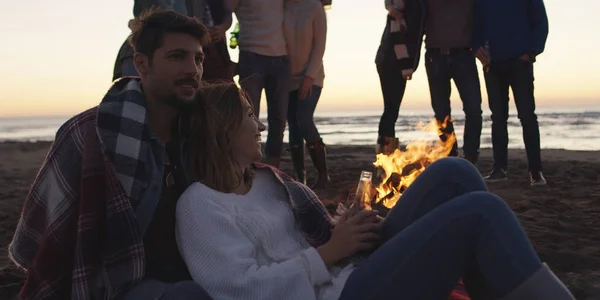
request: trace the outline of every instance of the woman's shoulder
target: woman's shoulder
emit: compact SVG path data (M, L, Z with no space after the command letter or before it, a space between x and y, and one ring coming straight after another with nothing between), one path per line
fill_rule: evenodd
M185 208L183 209L188 209L192 207L202 207L216 205L220 205L221 201L217 201L217 193L209 187L200 182L195 182L190 184L186 190L182 194L177 201L177 205L178 209Z

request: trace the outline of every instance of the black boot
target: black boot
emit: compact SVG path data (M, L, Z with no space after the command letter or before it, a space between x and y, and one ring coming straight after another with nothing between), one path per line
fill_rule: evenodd
M310 188L315 189L324 188L328 186L330 179L328 172L327 163L326 147L322 140L318 142L314 143L307 146L309 153L314 165L318 172L318 177L316 183Z
M306 172L304 162L304 149L303 145L290 145L290 151L291 159L296 176L296 180L306 185Z

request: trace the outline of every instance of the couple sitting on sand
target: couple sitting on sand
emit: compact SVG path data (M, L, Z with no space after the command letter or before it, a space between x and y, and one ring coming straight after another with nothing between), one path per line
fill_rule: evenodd
M176 13L159 10L140 16L130 38L136 52L135 63L141 78L124 78L115 82L99 105L72 118L61 127L28 196L10 250L11 258L28 272L20 299L357 299L447 299L461 278L471 299L574 299L568 290L540 260L514 214L499 197L488 192L479 172L465 160L454 158L441 159L427 167L383 221L374 211L362 211L351 217L345 215L335 224L310 188L261 163L260 133L266 128L256 119L251 105L234 83L199 88L206 30L199 21Z

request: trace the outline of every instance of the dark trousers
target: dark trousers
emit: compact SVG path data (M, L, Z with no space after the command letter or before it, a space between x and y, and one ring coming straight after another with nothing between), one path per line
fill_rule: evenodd
M361 263L348 279L339 300L376 299L447 299L450 292L462 277L468 293L474 299L499 299L520 285L541 267L541 262L514 213L502 199L487 191L486 185L477 169L466 160L452 157L439 160L429 165L409 187L385 219L382 231L383 244Z
M287 119L290 80L289 63L287 56L270 57L246 51L240 51L239 58L238 67L240 79L240 84L248 96L254 108L257 118L260 111L261 94L263 89L265 90L268 109L267 114L268 134L265 149L266 156L280 158L283 145L283 137Z
M403 76L401 68L392 62L377 64L377 69L379 76L384 103L384 111L380 120L378 132L379 136L391 137L395 137L395 124L399 114L399 110L405 90L407 81Z
M443 122L447 117L451 117L451 105L450 101L451 89L451 80L454 80L463 104L463 110L465 114L464 145L463 146L464 156L476 159L479 155L480 139L482 128L482 115L481 104L482 100L480 83L478 75L475 56L469 49L459 49L455 51L444 52L437 49L428 49L425 56L426 61L425 63L428 79L431 98L431 104L434 111L435 117L438 122ZM442 130L446 134L454 134L454 127L451 119ZM450 154L457 157L457 144L455 144Z
M322 87L313 84L311 95L303 99L299 99L299 90L292 91L289 95L288 120L289 142L290 146L295 145L299 145L302 147L304 140L309 145L319 142L321 138L313 118L314 114L322 89Z
M493 62L485 74L485 79L488 95L489 106L492 113L492 138L494 161L494 168L506 169L508 162L508 135L507 122L509 114L509 86L512 90L519 118L523 132L523 138L527 154L529 170L533 172L542 170L539 127L535 110L533 62L518 59L501 62Z

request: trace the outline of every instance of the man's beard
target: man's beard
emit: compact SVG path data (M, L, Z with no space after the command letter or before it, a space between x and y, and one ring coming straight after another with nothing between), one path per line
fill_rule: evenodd
M188 110L192 108L196 105L197 101L195 99L190 101L187 101L179 98L176 94L172 94L172 95L165 97L163 101L166 104L172 108L178 111L184 111Z

